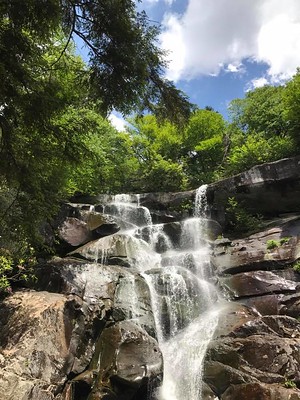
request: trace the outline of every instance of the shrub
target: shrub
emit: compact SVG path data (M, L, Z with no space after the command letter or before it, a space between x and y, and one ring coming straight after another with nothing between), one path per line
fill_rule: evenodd
M300 274L300 260L296 262L293 266L294 271L299 272Z
M228 204L226 208L226 211L228 215L229 223L233 229L238 232L248 232L257 230L260 225L262 217L258 215L254 216L247 212L245 208L240 204L238 202L233 196L228 199Z
M280 243L279 241L273 240L268 240L267 243L267 249L269 250L279 247Z
M284 387L287 388L295 388L297 387L296 383L292 380L290 379L286 379L284 383Z

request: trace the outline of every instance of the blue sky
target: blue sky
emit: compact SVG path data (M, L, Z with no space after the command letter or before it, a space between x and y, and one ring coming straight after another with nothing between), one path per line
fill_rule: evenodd
M227 118L227 107L231 100L243 97L247 91L268 84L276 85L284 83L288 79L292 77L300 63L300 0L144 0L137 6L146 11L150 19L161 25L160 46L168 52L169 67L166 73L167 78L175 82L176 86L187 94L192 102L200 107L211 106ZM110 119L119 129L123 127L123 122L119 115L114 115Z

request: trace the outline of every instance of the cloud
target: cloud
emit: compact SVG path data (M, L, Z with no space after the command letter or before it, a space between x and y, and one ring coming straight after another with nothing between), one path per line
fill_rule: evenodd
M254 90L253 89L262 87L271 83L266 77L259 77L261 78L257 78L253 79L248 85L247 84L246 91Z
M245 68L243 64L240 61L239 63L232 64L234 63L230 63L225 67L224 68L225 72L234 73L238 73L240 74L245 72Z
M127 124L127 123L121 115L121 114L114 112L112 112L108 118L110 122L117 130L121 132L124 131Z
M279 82L293 75L300 64L300 0L254 0L248 1L226 0L188 0L188 5L184 14L180 15L172 13L165 14L163 21L163 31L160 37L162 47L170 51L169 56L170 62L167 77L175 81L182 79L188 80L203 75L217 75L222 70L234 73L243 71L243 60L249 59L259 62L267 63L269 67L266 79L273 83Z

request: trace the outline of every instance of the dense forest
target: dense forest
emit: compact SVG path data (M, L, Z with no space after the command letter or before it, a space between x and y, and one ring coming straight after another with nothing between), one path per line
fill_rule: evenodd
M298 154L300 143L300 71L288 82L281 86L265 86L246 93L245 98L233 100L229 106L229 122L210 106L200 109L190 103L187 97L163 76L166 62L157 42L159 28L151 24L145 13L136 11L135 1L95 2L88 0L74 1L44 0L42 8L38 0L16 1L2 0L0 7L0 152L0 216L0 288L8 291L12 280L28 279L28 272L34 264L37 249L45 251L40 241L38 228L42 222L54 215L63 201L78 193L104 193L170 191L187 190L240 172L257 164ZM112 126L107 118L113 109L128 117L128 126L124 132L119 132ZM84 62L76 53L76 36L84 43L89 55L89 62Z

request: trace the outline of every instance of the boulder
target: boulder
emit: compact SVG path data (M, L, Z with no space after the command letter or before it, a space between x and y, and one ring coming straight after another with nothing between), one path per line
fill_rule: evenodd
M277 226L252 235L243 239L238 239L230 241L226 240L219 240L215 242L214 248L211 260L219 274L226 273L232 274L256 270L280 269L292 263L300 257L300 220L298 215L297 217L285 218L277 221ZM269 246L273 243L274 247Z
M61 240L73 247L77 247L92 240L113 234L119 231L120 228L112 216L107 215L95 212L96 211L82 211L80 208L78 212L80 218L70 217L65 218L58 228L58 235Z
M240 384L232 384L221 397L221 400L241 400L239 399L248 400L287 400L300 400L300 391L297 389L288 389L284 387L284 384L280 385L276 384L265 384L254 382L250 383Z
M91 400L97 399L148 400L147 392L150 389L154 390L161 382L163 365L161 352L155 339L151 337L141 328L130 321L122 321L106 328L100 336L96 347L96 351L88 370L74 379L72 383L75 396L79 386L84 382L90 386L90 393L87 399Z
M90 242L85 245L78 248L74 251L69 253L69 256L78 256L90 261L99 262L105 264L109 258L114 257L126 258L127 262L132 266L136 267L140 271L154 267L159 263L160 258L145 241L128 234L119 233Z
M23 291L14 294L2 302L0 312L1 327L0 336L0 365L1 369L0 380L0 399L5 400L50 400L54 399L55 394L65 383L68 375L72 370L76 348L73 341L73 333L76 328L75 312L65 295L45 292Z
M224 287L231 297L236 299L243 297L258 296L275 293L293 293L300 287L299 283L285 279L277 275L270 271L251 271L247 272L241 273L229 276L218 278L223 288Z
M287 381L294 382L295 389L292 394L300 396L300 392L295 388L300 382L300 350L298 345L300 336L300 323L296 319L286 316L262 316L253 314L250 308L248 312L245 307L235 304L236 310L230 306L224 309L224 313L214 337L209 345L206 357L204 371L204 380L221 399L231 399L228 394L233 393L233 388L241 388L245 385L257 384L267 388L271 385L282 388L280 392L284 398L288 398L289 389L283 385ZM260 397L268 399L273 397Z
M41 265L37 268L38 286L41 289L50 291L78 296L83 302L88 311L90 322L92 326L99 324L103 327L103 321L110 319L116 321L130 319L136 322L136 324L144 328L148 333L154 337L156 336L155 324L152 309L149 289L143 277L133 270L125 269L121 267L112 265L103 265L70 258L64 259L56 258L46 264ZM98 337L93 335L93 338Z

